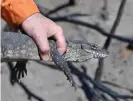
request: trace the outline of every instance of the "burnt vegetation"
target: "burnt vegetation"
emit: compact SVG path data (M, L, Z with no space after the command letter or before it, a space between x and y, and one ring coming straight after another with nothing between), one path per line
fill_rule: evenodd
M105 83L109 85L115 86L121 89L125 89L132 93L133 95L133 90L131 89L127 89L119 85L111 83L112 82L101 81L102 73L103 75L104 63L104 59L99 59L98 66L95 72L95 77L93 78L90 77L89 74L86 73L86 67L81 65L82 71L81 71L77 68L70 62L67 63L69 64L72 74L76 76L81 83L81 86L78 88L81 88L89 101L110 101L106 95L108 95L114 101L128 101L128 99L132 99L133 101L133 96L126 95L122 95L114 91L110 88L109 88L104 85ZM109 47L111 42L113 39L118 40L122 42L129 43L128 48L132 49L133 38L124 37L117 35L116 34L116 30L121 20L122 14L123 16L123 11L127 0L121 0L120 7L119 5L118 11L116 15L116 18L110 31L111 32L107 32L102 28L100 26L89 23L74 19L74 17L81 16L88 16L88 14L83 14L79 13L68 15L56 17L51 17L52 14L55 14L60 11L64 9L69 7L76 6L76 1L74 0L69 0L68 3L61 5L58 7L52 10L47 10L42 7L38 5L38 9L39 8L41 13L51 19L56 22L67 22L82 26L93 29L94 30L98 32L105 37L106 37L105 43L103 44L103 48L107 49L107 51ZM21 62L17 62L17 63L14 68L12 64L13 63L8 63L9 68L10 72L10 81L13 86L16 82L20 87L22 87L26 94L27 94L28 98L29 99L33 98L39 101L45 101L45 100L38 96L28 89L24 83L22 82L20 82L20 84L18 79L23 78L26 73L27 75L26 65L27 61ZM104 4L104 7L101 9L106 12L107 12L107 0L103 0ZM106 13L102 13L104 14L100 14L104 21L105 20L108 18L108 14ZM45 64L38 62L39 63L49 66L49 68L58 70L61 71L53 65Z

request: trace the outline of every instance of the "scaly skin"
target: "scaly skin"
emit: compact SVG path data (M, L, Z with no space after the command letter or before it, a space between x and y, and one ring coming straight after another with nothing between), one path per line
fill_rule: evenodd
M88 60L94 58L104 58L108 56L108 52L105 50L101 48L94 44L81 41L77 40L69 41L71 40L66 41L67 43L67 51L61 56L57 50L56 47L55 41L51 40L49 40L51 52L51 56L53 61L56 65L58 67L63 71L72 85L73 86L76 88L76 85L71 74L71 72L67 63L67 61L71 61L80 62ZM40 57L38 53L38 49L34 41L28 36L20 33L10 32L2 32L1 37L1 59L2 63L4 60L5 62L12 61L17 61L34 60L40 60Z
M39 54L38 53L38 49L34 41L28 36L23 34L12 32L2 32L1 37L1 58L2 62L5 61L15 61L29 60L40 60ZM101 48L94 44L81 41L77 40L73 40L73 41L68 40L67 43L67 49L66 53L62 56L66 61L75 61L80 62L94 58L103 58L108 56L108 52L105 50ZM51 50L54 46L55 48L55 42L50 40L50 44Z

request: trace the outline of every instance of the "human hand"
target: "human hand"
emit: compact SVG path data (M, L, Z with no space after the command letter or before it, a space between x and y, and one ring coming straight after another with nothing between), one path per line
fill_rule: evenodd
M54 37L56 41L57 49L61 55L62 54L66 51L66 42L64 36L63 29L58 25L49 19L45 17L39 13L36 13L34 14L29 17L23 22L21 26L24 31L31 37L32 37L35 42L37 45L39 49L40 53L41 60L42 59L46 61L49 60L50 56L50 51L48 39L50 37Z

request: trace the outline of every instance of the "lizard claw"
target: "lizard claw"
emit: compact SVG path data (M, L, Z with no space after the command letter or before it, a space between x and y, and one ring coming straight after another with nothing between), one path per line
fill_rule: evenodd
M71 87L74 87L75 91L77 90L77 86L74 80L73 79L72 80L70 76L69 78L69 76L65 74L67 77L67 81L68 79L71 85Z
M77 86L75 82L72 82L72 87L74 87L75 91L77 90Z

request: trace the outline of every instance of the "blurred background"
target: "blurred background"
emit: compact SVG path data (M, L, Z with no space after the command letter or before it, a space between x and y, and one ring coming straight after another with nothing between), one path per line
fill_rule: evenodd
M46 16L55 21L63 28L66 39L73 40L83 40L88 42L97 44L99 46L106 48L110 53L108 57L103 60L93 59L86 62L80 63L69 63L74 79L78 86L77 91L74 91L74 88L72 88L64 73L57 69L53 63L44 63L32 61L29 61L26 63L27 73L20 83L12 81L12 71L11 71L15 64L7 63L2 63L1 68L1 79L2 97L2 101L133 101L133 10L133 0L35 0L41 10ZM6 30L6 24L2 19L2 30ZM21 64L21 67L26 65L25 64Z

